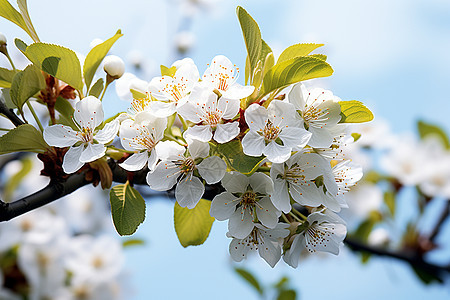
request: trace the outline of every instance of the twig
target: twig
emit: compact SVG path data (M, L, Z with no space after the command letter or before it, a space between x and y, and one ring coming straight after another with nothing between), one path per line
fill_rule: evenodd
M4 102L0 101L0 113L5 115L16 127L21 125L26 124L21 120L19 119L17 115L13 112L13 110L8 108Z

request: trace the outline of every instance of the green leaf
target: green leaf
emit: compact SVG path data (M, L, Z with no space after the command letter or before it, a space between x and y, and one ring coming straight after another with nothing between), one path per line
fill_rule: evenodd
M21 112L23 106L29 98L33 96L41 90L45 88L46 86L45 80L41 72L38 68L33 65L28 65L23 71L18 73L14 76L13 81L11 86L10 95L13 102Z
M250 63L250 73L252 73L260 59L262 47L262 42L260 30L258 25L254 19L248 14L246 10L239 6L237 8L237 15L241 26L248 55Z
M364 265L365 264L370 260L371 256L372 255L368 252L361 252L361 261Z
M18 74L17 73L17 71L11 70L5 68L1 68L0 66L0 88L10 88L13 80L14 75Z
M174 225L177 236L182 246L184 247L200 245L204 243L209 235L213 223L215 219L209 215L211 201L201 199L197 205L192 209L181 207L176 201L174 208Z
M124 246L122 247L137 246L143 245L146 243L143 240L139 239L128 239L124 241L123 241L122 245Z
M273 286L278 290L283 290L285 287L289 282L289 278L285 276L284 276Z
M322 54L312 54L314 55L309 55L309 57L312 57L320 59L324 61L328 60L327 59L327 56Z
M258 281L254 276L253 274L246 270L245 269L236 267L234 270L239 275L245 280L261 295L263 295L263 289L259 282Z
M392 191L386 191L384 194L384 202L388 208L391 215L393 216L395 215L396 201L396 194Z
M117 231L121 236L126 235L130 235L134 233L145 218L145 201L136 189L133 189L128 182L125 184L117 185L110 190L110 199L112 216L115 227Z
M289 47L284 50L280 55L278 59L277 64L281 64L280 63L297 57L306 56L316 49L324 45L325 44L304 43L299 43L301 44L296 44Z
M120 28L114 36L100 44L91 49L89 53L88 53L84 62L83 71L84 78L88 91L95 73L98 67L113 45L122 35Z
M161 65L160 68L161 72L161 76L168 76L173 77L175 74L177 70L178 69L174 66L173 66L169 68L163 65Z
M17 38L15 38L14 42L17 48L24 54L25 54L26 50L26 49L28 46L26 43L21 40Z
M27 157L21 160L20 159L21 167L19 171L9 178L4 186L4 191L3 195L5 203L6 202L10 202L14 193L21 183L25 177L32 169L33 164L31 159Z
M444 130L439 127L435 125L430 124L423 121L418 121L417 125L419 134L421 139L432 136L439 138L445 147L445 148L450 149L450 142L448 136L444 131Z
M277 64L268 71L264 77L263 82L263 91L262 95L265 95L273 91L287 86L294 83L310 79L329 76L333 74L333 68L327 63L320 59L312 57L296 57Z
M72 129L79 130L78 126L75 123L73 119L74 109L73 107L68 100L60 96L59 96L56 101L55 106L55 110L59 112L60 114L60 118L58 121L59 124L70 126Z
M280 292L277 298L277 300L295 300L297 296L296 295L296 291L291 289L287 290L284 290Z
M82 90L83 86L80 63L75 53L69 49L58 45L42 43L36 43L29 45L26 49L25 54L30 61L43 71L61 80L78 90Z
M359 101L352 100L350 101L339 101L341 108L341 118L340 123L360 123L372 121L374 117L372 113L364 104Z
M31 125L25 124L17 127L11 130L7 133L0 137L0 154L3 154L17 152L33 152L42 153L46 151L49 147L44 140L41 132Z
M354 142L358 141L360 139L361 135L362 134L357 133L353 133L350 135L354 138Z
M89 92L89 96L93 96L97 98L99 98L100 95L103 90L104 86L104 82L103 78L101 78L97 80L91 88Z
M260 58L263 64L262 63L262 68L263 72L262 75L263 76L274 66L275 62L272 49L269 46L263 39L262 41L262 48Z
M148 96L140 91L134 89L130 89L131 94L134 99L140 99L145 98Z
M31 21L31 19L29 15L27 5L27 1L25 0L17 0L20 12L23 18L25 24L28 29L30 37L34 40L32 41L38 42L40 41L33 25Z
M222 144L219 144L217 149L225 158L229 167L243 174L250 174L254 172L257 168L264 158L264 156L256 157L248 156L243 153L242 144L237 140Z
M427 271L421 268L416 267L413 265L411 265L411 269L412 268L414 272L418 277L424 284L428 285L434 282L441 283L443 283L444 282L442 278L441 278L435 274Z
M376 221L372 219L369 218L361 223L358 227L353 235L363 242L367 241L368 238L374 227L376 223Z
M6 0L0 0L0 16L14 23L24 30L29 36L33 38L33 34L29 29L24 19L19 11L18 11Z

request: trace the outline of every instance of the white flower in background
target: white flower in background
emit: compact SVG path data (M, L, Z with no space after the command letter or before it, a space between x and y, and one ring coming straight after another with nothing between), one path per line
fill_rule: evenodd
M217 156L209 156L209 152L210 148L208 143L199 142L194 140L188 146L189 155L185 155L186 149L175 142L169 141L163 142L159 144L158 152L161 152L161 162L159 162L155 169L147 174L147 182L152 190L163 191L171 189L176 183L175 193L175 197L179 205L191 209L195 207L200 200L204 192L204 186L202 182L198 177L194 176L194 172L197 170L200 176L205 180L207 184L213 184L219 182L223 177L226 171L226 164L222 159ZM199 164L198 161L200 158L204 158Z
M187 129L184 134L185 138L198 140L204 142L209 142L212 138L219 143L225 143L236 137L239 133L239 121L224 123L224 120L229 120L235 117L239 111L239 101L235 99L228 99L224 97L218 98L216 94L203 88L199 88L194 90L190 96L189 101L178 109L178 113L185 119L197 124Z
M146 94L148 82L137 78L134 74L130 73L124 73L123 76L118 79L115 83L115 89L117 94L120 99L127 101L133 101L133 96L130 90L133 89L143 94Z
M93 282L85 278L74 278L67 289L67 293L66 298L57 298L60 299L67 299L80 300L84 299L101 300L105 300L124 299L121 294L121 288L120 283L117 282L118 279L113 279L106 282Z
M95 283L103 283L112 280L118 276L123 268L124 258L122 251L122 247L120 241L112 237L106 235L95 238L88 235L81 235L71 239L70 251L65 258L65 266L72 272L74 280L89 280Z
M341 118L340 114L341 110L338 102L340 99L333 95L331 91L316 88L308 92L303 84L299 83L294 86L287 96L289 102L293 104L303 120L308 131L312 133L311 140L307 143L312 147L326 148L330 146L333 140L333 136L330 131L330 129L337 125Z
M382 246L386 246L389 242L390 240L389 231L384 228L379 227L371 231L368 237L368 244L374 246L378 246L378 247Z
M88 96L75 104L74 119L75 123L79 128L75 130L68 126L58 124L47 127L44 131L44 139L50 146L61 147L70 147L66 153L62 165L64 172L68 174L76 172L86 163L94 161L104 156L106 151L105 145L113 140L116 135L119 128L119 123L115 120L106 124L102 130L95 130L102 124L104 115L101 101L92 96Z
M252 232L257 220L265 226L269 228L274 228L277 224L280 213L273 205L270 198L273 193L273 183L269 176L262 173L255 173L248 177L248 176L235 172L225 173L225 175L221 182L226 191L220 194L215 196L211 204L210 215L220 221L229 219L228 228L230 235L239 239L244 239Z
M177 61L173 64L177 69L173 77L169 76L156 77L152 79L148 86L148 90L154 98L160 101L154 101L150 102L150 109L156 116L167 117L175 113L178 107L186 103L189 94L192 90L195 84L197 84L199 80L199 72L193 61L189 58L182 59L184 60Z
M289 235L289 224L283 223L278 223L275 228L271 229L265 227L260 224L255 224L255 226L249 235L243 239L233 238L229 246L229 250L231 257L234 261L239 262L246 258L249 251L257 250L260 256L273 268L280 259L281 257L281 246L283 242L283 239ZM234 237L228 233L227 236Z
M106 73L110 76L116 79L121 78L125 71L125 65L123 61L120 57L113 55L109 55L104 58L103 63L103 68Z
M254 86L242 86L236 82L239 74L239 69L226 57L222 55L217 55L219 56L214 57L211 64L206 70L203 75L201 85L208 87L211 91L214 90L218 90L224 98L240 100L241 99L250 96L254 90Z
M331 191L327 191L327 195L335 199L340 203L341 207L348 207L344 198L344 194L350 191L350 187L354 186L361 179L363 175L362 167L359 165L349 160L345 160L338 163L332 168L332 172L334 176L338 189L337 194L332 194Z
M142 169L147 165L150 170L154 168L157 162L158 158L157 152L155 148L160 140L164 137L164 131L167 126L167 119L154 117L151 113L145 112L141 112L136 115L135 120L128 119L123 121L120 127L119 135L122 146L127 150L136 152L126 159L123 163L119 164L123 169L130 171L136 171Z
M295 119L295 109L293 105L283 101L273 100L267 109L257 104L253 104L248 107L245 112L245 120L249 127L249 130L242 140L243 151L246 155L255 156L265 155L269 161L276 163L281 163L287 160L290 156L293 148L303 148L309 141L311 134L301 127L301 123Z
M195 37L194 33L191 31L180 31L175 35L174 39L175 45L178 51L182 53L184 53L191 49L195 43L196 38Z
M347 231L344 221L334 213L327 211L323 212L314 212L307 216L307 220L297 228L298 233L294 238L290 249L286 251L283 257L284 261L293 268L297 268L300 255L303 249L307 249L311 253L318 251L331 253L337 255L339 252L339 247L346 235Z
M316 207L322 205L334 211L339 211L341 207L337 200L327 197L324 190L333 193L337 193L338 189L331 172L331 166L327 161L317 154L297 152L284 163L278 164L272 164L270 175L274 183L274 193L272 197L273 205L287 214L291 210L290 197L301 205ZM321 185L317 186L313 180L321 178Z
M434 171L432 166L429 163L429 153L426 151L422 151L423 149L417 140L410 137L403 137L397 140L396 144L393 144L392 147L387 154L383 155L380 161L382 168L390 175L398 179L403 185L416 185L422 182L427 175Z

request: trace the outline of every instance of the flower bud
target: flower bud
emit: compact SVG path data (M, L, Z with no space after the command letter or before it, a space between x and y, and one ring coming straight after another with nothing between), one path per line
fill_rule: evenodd
M104 71L110 76L115 79L117 79L121 77L124 73L125 67L124 63L122 59L118 57L113 55L108 55L104 60Z
M7 41L6 36L4 34L0 33L0 46L6 45Z

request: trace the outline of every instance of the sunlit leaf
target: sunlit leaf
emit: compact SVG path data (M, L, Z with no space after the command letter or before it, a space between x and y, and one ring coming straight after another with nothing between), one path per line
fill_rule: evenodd
M340 123L360 123L372 121L374 117L372 113L364 104L359 101L352 100L350 101L339 101L341 108L341 118Z
M281 62L289 60L293 58L309 55L311 52L320 47L324 45L325 44L304 43L299 43L301 44L296 44L289 47L284 50L280 55L278 59L277 64L281 63Z
M439 127L435 125L427 123L423 121L419 121L417 124L419 134L422 139L432 136L437 137L443 144L445 148L450 149L450 143L449 138L442 128Z
M254 70L259 60L260 60L262 45L261 35L259 27L255 20L248 14L246 10L239 6L237 8L237 15L241 26L248 55L251 69L249 70L250 74Z
M163 65L161 65L160 68L161 72L161 76L168 76L173 77L175 74L177 70L178 69L174 66L173 66L169 68Z
M31 125L25 124L17 127L11 130L2 136L0 138L0 154L3 154L17 152L33 152L42 153L49 149L49 147L44 140L41 132Z
M3 88L10 88L14 75L16 75L17 71L7 69L3 68L0 67L0 87Z
M33 65L28 65L24 70L18 73L14 76L13 81L11 86L10 95L13 102L21 112L23 106L29 98L33 96L41 90L45 88L46 86L45 80L41 72L38 68Z
M116 41L123 35L119 29L114 36L100 44L91 49L89 53L88 53L84 62L83 71L84 79L88 90L90 86L95 73L100 64L111 48Z
M176 234L182 246L184 247L200 245L204 243L209 235L214 219L209 213L211 204L211 201L201 199L197 205L192 209L181 207L176 201L174 208L174 223Z
M256 157L248 156L243 153L242 145L241 145L240 141L235 140L224 144L219 144L217 149L221 155L223 155L229 167L243 174L250 174L254 172L262 161L264 160L264 156Z
M19 9L24 21L28 29L30 37L36 42L39 42L39 39L34 27L31 21L31 19L28 12L27 1L25 0L17 0L18 5Z
M104 86L104 82L103 78L101 78L97 80L91 88L89 92L89 95L94 97L99 98L100 95L103 90Z

